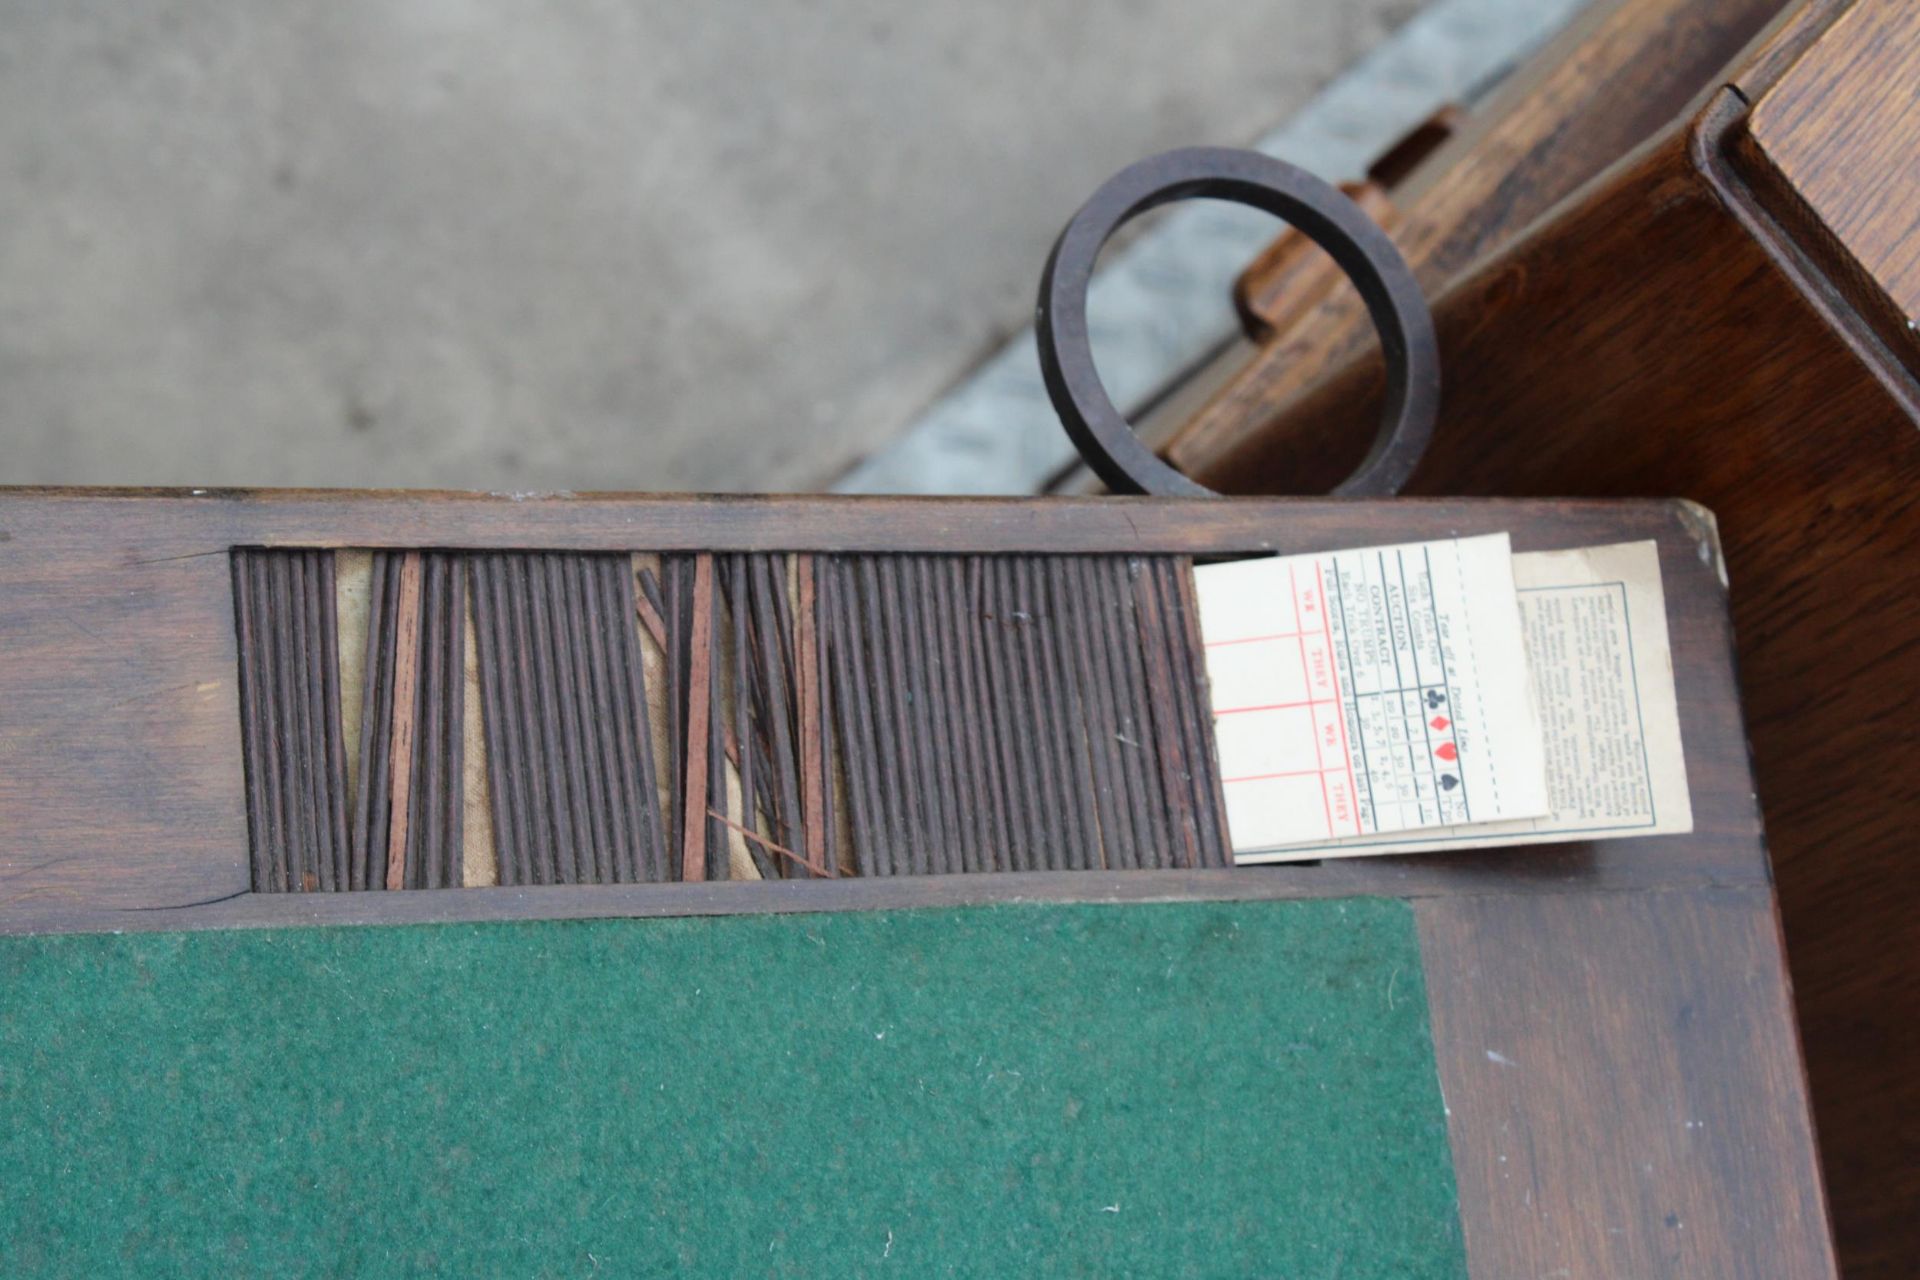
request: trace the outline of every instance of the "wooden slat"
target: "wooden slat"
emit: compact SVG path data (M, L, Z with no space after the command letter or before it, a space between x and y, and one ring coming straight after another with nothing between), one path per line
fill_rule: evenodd
M352 858L348 814L348 782L341 716L337 617L332 596L335 590L331 552L267 552L243 549L233 552L232 566L242 745L252 863L251 886L263 892L347 889Z
M1434 536L1434 530L1495 531L1517 524L1524 536L1527 512L1550 513L1555 547L1603 541L1634 516L1617 503L1543 500L1504 510L1468 499L1434 499L1363 507L1324 500L1107 498L926 498L807 496L556 495L535 501L468 493L412 491L226 490L198 499L178 490L0 488L0 518L16 537L64 539L77 552L102 546L87 530L110 529L107 545L122 547L120 570L138 570L200 555L225 555L230 546L409 548L450 545L474 550L792 552L1194 554L1288 553ZM1660 524L1662 503L1651 499L1638 512L1639 521Z
M396 660L389 754L390 766L389 818L385 886L389 891L405 888L406 849L410 819L416 709L416 687L420 655L420 627L422 560L419 552L407 552L400 561L396 621Z
M797 556L798 596L796 607L795 668L798 690L799 743L805 856L816 866L828 865L825 759L828 729L823 719L818 650L817 609L814 557Z
M478 682L488 721L489 785L502 849L501 884L622 883L659 878L664 872L666 849L629 557L623 555L510 554L474 556L475 616L481 635Z
M712 556L695 556L690 604L691 612L687 684L686 745L683 750L685 779L681 879L695 881L707 879L709 784L708 736L710 725L709 703L712 681L714 592Z
M383 552L372 554L369 575L369 605L362 643L364 655L364 686L361 705L359 766L351 832L350 885L358 891L385 887L390 820L393 687L397 653L395 618L398 606L401 554Z
M265 725L266 679L253 553L242 549L233 554L232 567L239 669L239 691L246 776L249 837L252 850L252 886L257 892L273 889L284 855L278 815L273 808L274 768L269 755L271 736Z
M600 567L608 603L606 618L609 644L618 652L609 655L616 669L615 702L607 714L615 723L623 759L630 756L635 763L627 802L636 814L638 848L630 864L632 880L665 879L668 853L655 759L651 713L647 698L640 640L634 625L628 620L639 612L630 557L623 555L602 559Z

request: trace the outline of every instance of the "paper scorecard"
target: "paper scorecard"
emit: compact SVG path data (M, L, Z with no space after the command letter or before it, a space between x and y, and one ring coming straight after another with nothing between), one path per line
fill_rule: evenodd
M1250 851L1474 822L1533 818L1549 812L1544 757L1525 655L1508 538L1503 535L1201 566L1195 576L1228 822L1235 851Z
M1242 864L1689 831L1692 825L1656 547L1651 542L1511 556L1502 537L1200 567L1196 572L1228 818L1236 860ZM1258 779L1281 749L1230 725L1272 690L1277 678L1239 649L1265 648L1247 622L1286 620L1261 583L1281 584L1295 600L1296 630L1323 622L1324 680L1308 690L1333 700L1316 708L1316 773ZM1292 590L1303 579L1326 583L1323 599ZM1409 715L1408 692L1416 693L1424 721ZM1295 661L1316 676L1314 649ZM1348 794L1356 801L1344 818L1334 799ZM1413 684L1404 679L1410 652L1419 662ZM1395 683L1384 678L1396 658Z

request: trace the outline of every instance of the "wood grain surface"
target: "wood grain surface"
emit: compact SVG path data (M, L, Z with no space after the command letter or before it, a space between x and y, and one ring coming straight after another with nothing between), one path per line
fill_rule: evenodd
M1807 1174L1816 1164L1797 1043L1780 1032L1792 1019L1771 895L1754 889L1709 892L1431 899L1417 907L1429 998L1455 1158L1470 1267L1474 1277L1631 1277L1635 1280L1795 1280L1836 1275L1819 1183Z
M1906 958L1920 953L1920 879L1911 872L1920 818L1920 773L1912 769L1911 693L1920 678L1920 364L1909 344L1890 341L1884 308L1905 277L1834 268L1841 235L1809 222L1810 201L1784 201L1777 170L1748 123L1771 113L1775 140L1799 122L1819 129L1786 149L1828 155L1827 170L1904 155L1913 174L1920 135L1900 110L1867 105L1888 96L1910 105L1912 85L1857 75L1832 92L1834 57L1874 67L1911 51L1917 10L1893 0L1794 7L1707 105L1439 292L1434 301L1448 388L1432 449L1409 488L1416 493L1623 495L1674 491L1703 501L1719 514L1731 577L1742 677L1819 1122L1830 1163L1841 1253L1853 1275L1906 1277L1920 1246L1920 978ZM1256 491L1286 484L1317 438L1367 430L1374 416L1374 373L1355 361L1302 397L1232 472L1234 488ZM1867 217L1869 257L1906 209Z
M1836 21L1755 104L1746 130L1752 145L1740 152L1798 238L1818 249L1822 271L1847 282L1847 292L1869 307L1868 296L1888 302L1884 332L1891 346L1920 358L1920 225L1920 161L1914 141L1920 137L1920 5L1881 2L1859 4Z
M1705 511L1676 501L974 501L559 498L536 501L453 495L60 493L0 492L0 633L22 658L0 668L0 931L199 928L855 910L1023 901L1130 903L1388 895L1418 900L1433 1018L1474 1276L1824 1275L1821 1193L1805 1108L1734 676L1718 539ZM228 546L464 545L511 549L764 551L1135 549L1181 554L1325 548L1505 530L1520 551L1653 539L1659 544L1696 829L1686 836L1258 868L1047 872L429 889L397 893L249 893ZM1500 1156L1528 1152L1534 1197L1515 1204ZM1525 1084L1487 1067L1489 1047L1526 1066ZM153 704L139 720L112 717L145 699ZM1778 1259L1788 1270L1753 1270L1752 1258ZM1178 587L1151 583L1163 608ZM155 807L193 825L151 821Z
M1536 219L1672 121L1715 83L1714 76L1781 12L1783 0L1600 0L1459 124L1452 138L1391 191L1392 215L1383 222L1425 289L1434 291L1487 254L1511 242ZM1244 492L1315 493L1331 488L1358 461L1370 438L1338 428L1315 433L1311 450L1295 451L1286 468L1265 468L1258 491L1232 481L1242 451L1254 449L1281 411L1331 371L1375 348L1370 320L1350 285L1324 286L1329 260L1297 244L1287 282L1307 286L1299 306L1274 296L1275 264L1265 258L1248 269L1252 280L1242 289L1278 320L1253 358L1238 350L1225 358L1246 363L1162 443L1169 460L1209 484Z

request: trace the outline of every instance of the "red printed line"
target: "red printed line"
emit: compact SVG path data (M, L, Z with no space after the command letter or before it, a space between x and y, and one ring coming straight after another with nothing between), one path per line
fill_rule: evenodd
M1242 776L1223 779L1223 784L1238 783L1322 774L1322 770L1299 770L1295 771Z
M1325 576L1321 569L1320 560L1315 560L1315 572L1320 588L1323 637L1326 641L1330 676L1337 700L1340 694L1337 663L1334 659L1331 642L1328 601L1324 591ZM1358 815L1358 792L1351 765L1351 755L1346 736L1344 713L1339 718L1343 754L1346 759L1349 782L1349 800L1354 810L1355 834L1361 834L1361 827Z
M1210 648L1269 641L1277 641L1299 637L1304 633L1298 631L1287 633L1278 633L1221 640L1206 641L1203 647Z
M1304 701L1276 704L1258 705L1227 708L1215 708L1214 715L1219 716L1252 712L1308 707L1333 701L1332 699L1310 699Z
M1320 777L1326 830L1329 837L1334 834L1329 792L1325 774L1324 758L1319 736L1316 716L1315 723L1311 726L1316 749L1316 760L1320 767ZM1299 645L1303 677L1311 684L1311 670L1304 644L1304 631L1295 634ZM1289 569L1290 592L1297 616L1298 610L1297 582L1294 567L1290 562Z

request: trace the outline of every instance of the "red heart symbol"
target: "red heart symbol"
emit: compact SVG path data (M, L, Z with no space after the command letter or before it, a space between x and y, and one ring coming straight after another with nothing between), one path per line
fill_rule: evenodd
M1436 716L1430 723L1431 727L1436 731L1443 731L1449 727L1450 722L1445 716Z
M1435 749L1435 754L1444 760L1451 762L1457 759L1457 749L1453 743L1449 742L1441 745Z

